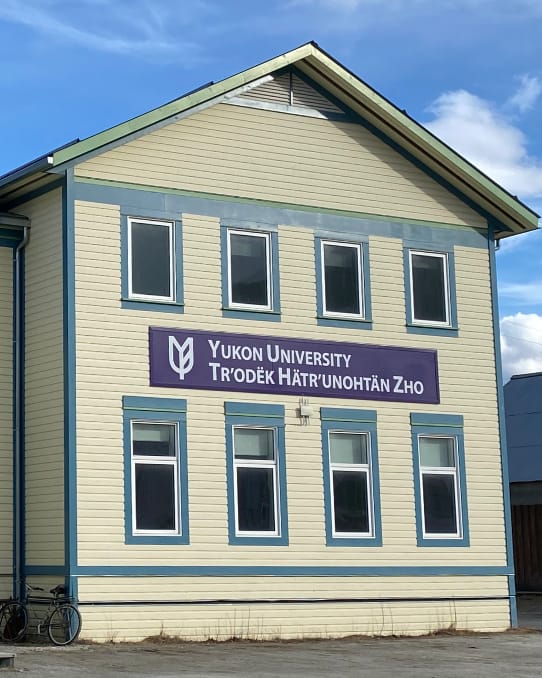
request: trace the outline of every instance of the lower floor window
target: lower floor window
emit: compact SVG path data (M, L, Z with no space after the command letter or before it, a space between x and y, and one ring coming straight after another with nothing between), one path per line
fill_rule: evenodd
M275 430L270 428L234 427L234 450L237 532L242 533L256 533L277 534L276 510L277 506L276 497L276 473Z
M125 537L127 543L188 543L188 492L186 446L186 400L130 396L125 396L123 400L124 418L125 488Z

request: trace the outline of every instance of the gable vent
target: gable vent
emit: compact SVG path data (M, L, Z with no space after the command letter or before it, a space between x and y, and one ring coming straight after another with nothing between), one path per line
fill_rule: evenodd
M246 98L264 102L287 105L321 111L340 113L345 113L322 94L294 73L282 73L269 81L243 93L242 98Z

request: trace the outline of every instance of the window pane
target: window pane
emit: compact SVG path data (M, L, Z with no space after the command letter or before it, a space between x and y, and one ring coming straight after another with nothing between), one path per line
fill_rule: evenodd
M361 315L359 290L360 286L358 264L358 258L359 250L354 247L324 244L325 305L325 311L330 312Z
M171 274L170 226L164 224L131 222L131 275L132 293L156 297L171 298L171 288L170 284Z
M412 254L412 274L414 314L414 319L443 323L447 321L446 304L445 269L445 261L443 257L430 256L417 254Z
M437 534L457 534L457 525L455 500L455 476L446 474L435 474L423 473L423 489L425 532Z
M421 466L432 467L455 467L455 442L453 438L443 438L419 437L420 461Z
M238 459L247 459L252 458L264 460L274 460L274 433L273 429L234 428L234 441L235 457Z
M268 291L267 258L267 237L231 233L230 238L230 268L232 303L263 306L269 306Z
M333 470L333 477L335 532L369 533L369 514L367 484L367 474L363 472L341 471Z
M367 434L334 432L329 434L330 454L331 463L356 464L367 464Z
M136 530L175 530L175 490L174 467L170 464L135 464L135 478Z
M156 424L132 423L133 455L160 456L169 456L174 457L176 453L175 438L175 426L166 424Z
M238 527L240 531L256 531L260 532L275 531L273 468L237 468L237 493Z

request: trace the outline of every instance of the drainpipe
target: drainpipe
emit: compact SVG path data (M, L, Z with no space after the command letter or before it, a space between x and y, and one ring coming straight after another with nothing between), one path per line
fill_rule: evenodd
M14 334L13 338L14 354L14 474L14 592L17 597L22 597L24 593L24 586L22 568L24 532L23 505L24 473L22 435L24 385L23 380L23 361L24 355L22 349L23 338L22 321L24 285L22 263L23 250L28 243L30 236L30 224L24 225L23 238L15 250L14 259L15 270L14 275Z

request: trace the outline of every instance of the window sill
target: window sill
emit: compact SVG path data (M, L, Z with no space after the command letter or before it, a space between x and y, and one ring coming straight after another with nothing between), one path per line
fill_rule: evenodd
M186 545L190 544L188 535L168 535L161 536L157 534L155 535L125 535L125 544L156 545L169 545L167 544Z
M139 300L122 298L121 301L121 308L125 309L149 311L171 313L184 313L184 304L179 302L151 302Z
M327 537L326 542L326 546L339 547L359 547L363 548L368 547L382 547L382 538L374 536L348 537L343 538L341 537L333 536L331 537Z
M319 315L317 318L317 324L320 326L346 328L368 330L372 330L372 319L364 319L354 318L350 319L346 318L341 318L329 316L323 316Z
M250 536L230 535L229 542L230 545L265 546L288 546L289 543L288 536L272 536L268 537L262 536Z
M427 325L421 324L415 324L410 322L406 324L407 333L425 335L441 336L456 337L460 335L457 327L449 326L436 326L428 324Z
M418 547L469 547L470 545L468 536L465 536L457 538L436 538L434 539L426 537L418 537L417 544Z
M277 311L262 310L256 309L252 310L223 307L222 312L223 317L245 320L259 320L275 322L281 322L281 314Z

